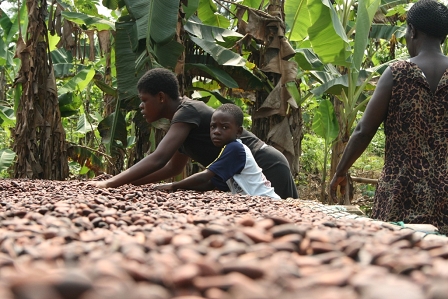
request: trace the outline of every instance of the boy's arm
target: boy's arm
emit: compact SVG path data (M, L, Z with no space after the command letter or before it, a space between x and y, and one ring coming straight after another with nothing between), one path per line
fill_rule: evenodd
M214 186L211 181L211 179L215 174L207 169L199 173L194 174L178 182L169 183L156 186L155 188L160 190L164 190L175 191L179 189L192 190L204 191L213 190Z

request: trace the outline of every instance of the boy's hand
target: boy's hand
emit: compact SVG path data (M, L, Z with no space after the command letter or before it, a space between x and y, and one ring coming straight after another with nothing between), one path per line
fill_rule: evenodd
M173 187L173 184L171 183L167 183L165 184L159 184L155 186L154 185L154 189L159 190L171 191L175 191Z

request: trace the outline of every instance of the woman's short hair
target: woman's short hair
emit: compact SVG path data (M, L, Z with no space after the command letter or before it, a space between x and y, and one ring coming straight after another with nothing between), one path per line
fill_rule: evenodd
M410 9L407 14L407 23L413 25L415 29L421 31L430 36L442 39L442 42L445 39L448 33L448 7L441 3L435 0L420 0L414 4Z
M137 88L139 92L148 93L152 95L155 95L160 92L163 92L168 95L171 99L175 100L179 98L179 84L176 75L171 71L167 69L161 68L155 68L146 72L139 80L137 84Z

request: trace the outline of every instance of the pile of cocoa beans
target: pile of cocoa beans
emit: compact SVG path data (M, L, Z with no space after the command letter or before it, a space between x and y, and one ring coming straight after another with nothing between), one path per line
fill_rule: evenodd
M319 203L315 203L315 209L303 199L294 202L253 196L242 196L219 192L178 191L171 193L155 190L152 185L138 186L127 185L113 189L99 189L81 181L0 180L0 299L202 299L295 299L308 298L331 299L392 299L448 298L448 237L430 235L364 217L337 217L319 211Z

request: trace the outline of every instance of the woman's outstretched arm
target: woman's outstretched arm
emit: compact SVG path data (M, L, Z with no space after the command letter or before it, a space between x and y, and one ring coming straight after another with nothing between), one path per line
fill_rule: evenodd
M193 126L193 125L185 123L173 123L165 136L157 147L155 151L128 169L117 175L105 181L92 181L89 183L101 188L113 188L121 186L125 184L130 184L134 182L141 182L141 179L158 171L165 167L169 161L176 157L172 163L183 163L183 165L171 168L170 166L166 170L159 173L159 177L166 174L168 177L177 169L185 166L187 159L176 154L178 150L187 137ZM154 178L158 178L155 175Z

